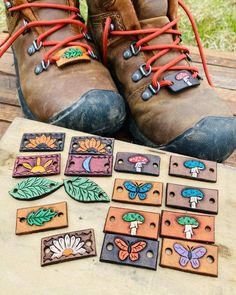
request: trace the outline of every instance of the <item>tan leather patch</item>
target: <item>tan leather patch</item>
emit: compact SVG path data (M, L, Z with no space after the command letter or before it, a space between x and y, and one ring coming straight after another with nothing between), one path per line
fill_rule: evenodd
M91 61L91 59L87 52L83 47L77 46L72 46L63 49L57 52L53 57L53 58L56 62L56 63L59 68L70 64L79 62L84 61Z

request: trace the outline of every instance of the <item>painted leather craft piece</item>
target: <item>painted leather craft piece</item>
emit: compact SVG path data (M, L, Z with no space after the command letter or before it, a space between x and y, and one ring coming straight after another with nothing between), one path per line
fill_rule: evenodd
M108 213L105 224L104 228L104 232L115 233L134 236L145 238L153 239L158 240L159 224L160 215L157 213L136 210L124 208L110 207Z
M174 269L188 272L217 277L218 275L218 247L214 245L200 244L187 241L183 241L170 239L163 239L162 245L160 265L163 267L166 267Z
M176 208L184 209L193 211L206 213L217 214L218 212L218 190L186 186L173 184L167 184L166 206Z
M25 208L17 210L16 221L16 235L28 234L41 231L63 228L68 226L67 207L67 202L60 202L62 203L51 204Z
M157 266L158 251L159 243L158 241L134 237L130 237L121 235L113 234L106 234L104 240L100 258L100 261L105 262L116 263L116 264L132 266L145 268L153 270L156 270Z
M111 176L112 174L112 156L108 156L104 155L105 156L97 155L69 155L69 156L65 172L65 175L70 176L76 176L80 175L87 176Z
M217 180L217 163L215 162L196 159L189 158L180 156L171 156L169 170L169 175L174 176L193 179L198 180L210 182L216 182Z
M18 183L9 193L13 198L26 201L27 200L33 200L41 198L46 196L52 193L58 189L62 186L63 186L63 183L56 182L45 178L39 177L36 177L32 178L28 178Z
M144 205L161 206L162 201L163 183L158 182L144 181L138 180L116 179L114 184L113 195L112 200L126 203L130 203Z
M13 172L13 176L14 178L21 177L40 176L44 176L55 175L60 174L61 154L55 154L53 155L48 155L26 156L21 156L17 157L14 166Z
M53 151L51 152L59 151L63 151L64 147L65 137L65 133L25 133L23 135L20 147L20 151L23 152L48 152Z
M125 172L139 174L150 175L159 176L160 168L160 157L149 154L124 153L117 153L115 165L115 171L121 172Z
M81 154L100 155L112 155L113 153L114 140L115 139L92 136L86 136L82 137L73 137L71 141L70 152L70 154Z
M88 203L91 202L109 202L110 200L108 196L105 191L104 191L94 182L86 178L79 177L75 177L65 180L64 179L64 184L65 190L69 196L77 201L82 202Z
M56 235L44 238L41 241L41 266L44 266L72 260L84 258L89 257L96 256L96 250L95 237L93 229L88 229Z
M171 238L183 239L202 242L213 243L215 242L215 217L213 216L194 214L167 211L163 210L161 218L161 236Z

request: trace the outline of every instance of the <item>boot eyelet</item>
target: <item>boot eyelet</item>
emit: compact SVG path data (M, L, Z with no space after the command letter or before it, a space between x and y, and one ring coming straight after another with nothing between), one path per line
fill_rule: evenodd
M32 56L35 52L40 50L43 44L41 40L38 46L38 44L37 39L35 39L32 44L28 49L28 51L27 51L30 56Z
M109 31L110 33L115 30L115 26L114 23L111 23L110 26L110 30Z
M42 73L42 72L47 70L50 65L50 61L48 59L47 64L43 59L40 64L36 67L34 71L36 75L38 75Z
M29 23L30 22L26 19L23 19L23 26L26 27ZM31 29L26 28L23 34L23 35L27 34L30 30Z
M134 56L137 56L141 50L141 45L138 49L136 46L136 41L132 43L131 42L130 48L124 51L123 55L124 59L127 59L125 60L129 59Z
M5 2L5 6L7 10L8 10L13 7L12 3L10 1L6 1L8 2Z
M142 95L142 99L145 101L148 101L150 99L159 92L161 87L159 82L157 82L157 87L156 87L151 83L146 89L143 93Z
M83 32L82 33L86 40L87 39L88 41L92 41L92 37L87 33Z
M134 72L134 75L133 73L132 78L133 82L137 82L141 80L144 77L148 77L151 73L152 71L152 67L150 65L148 71L146 68L146 64L142 64L136 72Z
M92 51L88 51L90 57L91 57L96 60L98 59L97 55Z
M186 56L188 61L191 62L192 62L192 60L191 56L187 53L185 53Z

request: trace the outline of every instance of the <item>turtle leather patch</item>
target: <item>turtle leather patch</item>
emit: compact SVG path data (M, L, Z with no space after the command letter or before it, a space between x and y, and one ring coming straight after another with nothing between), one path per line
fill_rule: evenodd
M116 263L117 264L137 267L148 268L146 269L156 270L157 266L158 251L159 247L159 242L157 241L135 237L119 235L117 234L106 234L104 240L101 253L100 260L102 262Z
M163 183L157 182L146 181L138 180L120 179L116 179L114 184L112 200L120 202L137 204L144 205L161 206L162 200L163 187Z
M171 238L183 239L202 242L213 243L215 242L215 217L213 216L194 214L166 211L162 211L161 220L161 236Z
M63 151L64 147L65 137L65 133L25 133L23 135L20 147L20 152L48 152L53 151L51 152L59 151Z
M71 141L70 150L69 154L81 154L100 155L112 155L113 153L114 139L110 138L106 138L93 136L85 136L83 137L73 137Z
M153 239L158 240L160 214L156 213L136 210L124 208L110 207L108 213L105 224L104 228L104 232L115 233L119 233L119 234L135 236L145 238Z
M61 203L51 204L25 208L17 210L16 221L16 235L30 234L31 233L49 230L67 227L68 226L67 205L66 201Z
M166 206L176 208L189 210L193 211L206 213L217 214L218 212L218 190L195 187L186 186L182 185L172 184L167 184L166 197Z
M75 176L79 175L88 176L111 176L112 174L112 163L113 157L111 156L103 155L105 156L99 155L69 155L66 167L65 174L65 175L70 176Z
M188 241L184 241L171 239L163 239L162 244L161 257L160 262L160 266L174 269L187 272L199 274L216 277L218 276L218 247L214 245L201 244Z
M169 175L173 176L186 178L210 182L217 182L217 163L215 162L202 160L179 156L171 156L169 170Z
M61 156L60 154L55 154L51 155L47 155L27 156L18 156L16 159L14 166L13 173L13 177L16 178L20 177L39 176L44 176L55 175L60 174Z
M43 238L41 241L41 266L45 266L47 265L79 259L89 257L96 256L96 248L94 230L92 229L83 230L66 233Z
M149 154L128 153L120 152L122 153L117 153L115 165L115 171L121 172L125 172L139 174L150 175L159 176L160 170L160 157Z

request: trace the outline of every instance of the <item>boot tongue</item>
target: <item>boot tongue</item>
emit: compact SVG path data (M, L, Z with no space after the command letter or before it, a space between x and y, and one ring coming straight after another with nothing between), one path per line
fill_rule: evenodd
M137 15L137 16L140 21L144 20L158 17L163 16L167 16L168 10L168 0L157 0L159 1L153 0L133 0L133 4L135 8Z

